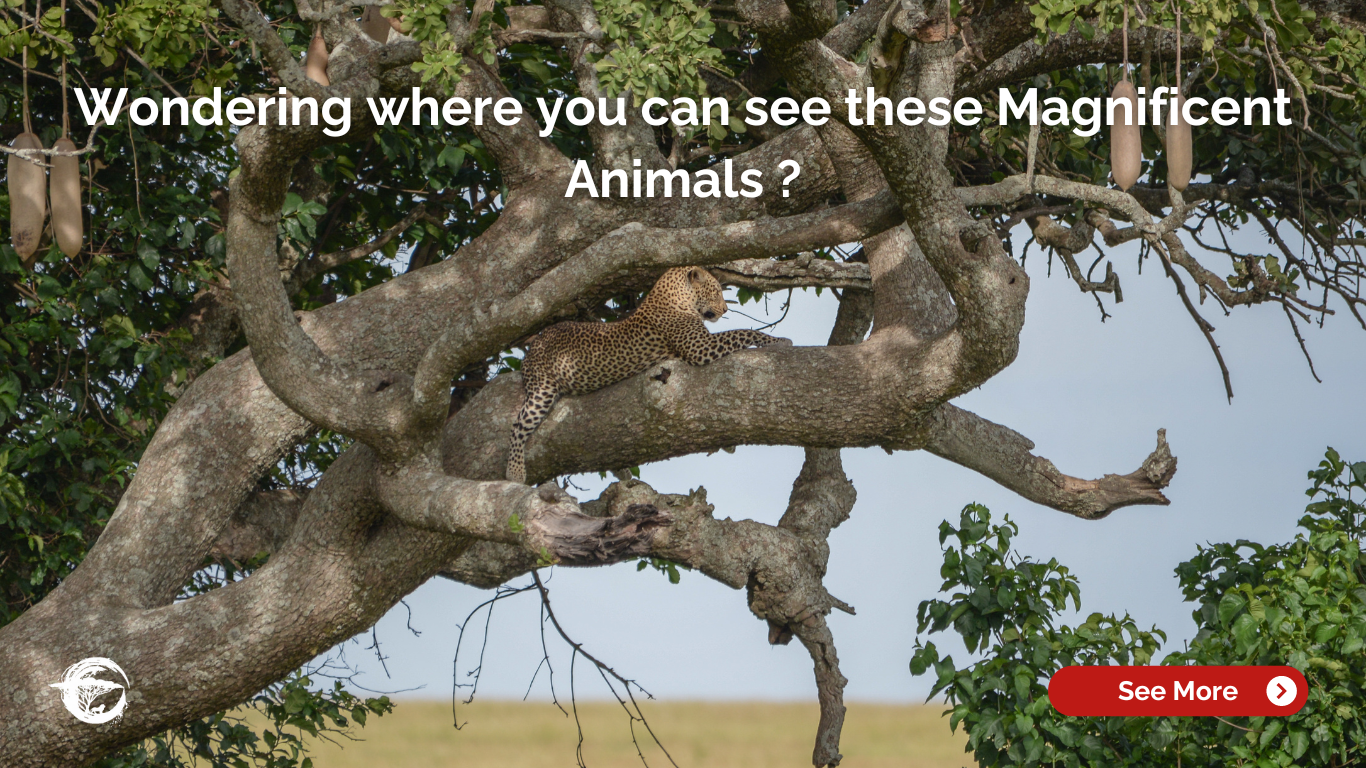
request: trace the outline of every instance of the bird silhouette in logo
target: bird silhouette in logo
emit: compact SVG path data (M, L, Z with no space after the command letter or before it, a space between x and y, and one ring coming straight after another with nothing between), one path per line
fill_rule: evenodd
M70 713L80 721L91 724L107 723L121 716L127 705L127 689L131 684L123 670L112 660L100 657L91 657L78 662L67 669L61 682L49 685L60 690L63 704ZM104 704L94 704L95 700L115 690L124 690L117 703L110 709ZM123 684L98 678L93 675L106 670L115 672L124 680Z

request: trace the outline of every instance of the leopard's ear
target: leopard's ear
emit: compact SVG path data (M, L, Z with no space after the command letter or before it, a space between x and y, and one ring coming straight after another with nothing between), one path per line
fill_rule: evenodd
M696 280L701 278L701 273L700 268L694 267L689 269L688 276L690 280Z

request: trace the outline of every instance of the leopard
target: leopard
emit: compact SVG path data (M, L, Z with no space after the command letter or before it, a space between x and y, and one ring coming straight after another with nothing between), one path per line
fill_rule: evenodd
M694 366L704 366L740 349L792 345L791 340L744 328L711 334L705 324L716 321L728 311L721 285L712 273L702 267L680 267L667 270L657 281L639 306L625 318L609 322L560 322L544 330L529 341L521 368L526 393L512 428L511 447L504 476L511 482L525 483L525 445L561 397L589 394L643 373L657 363L674 357Z

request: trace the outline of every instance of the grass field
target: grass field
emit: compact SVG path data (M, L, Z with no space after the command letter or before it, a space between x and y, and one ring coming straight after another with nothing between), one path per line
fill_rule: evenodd
M371 720L361 733L363 741L315 745L313 753L315 768L430 768L473 765L482 768L572 768L575 764L576 732L573 719L564 717L551 703L481 702L459 709L463 730L452 729L450 705L442 702L400 701L392 714ZM648 702L642 705L651 726L681 768L799 768L809 765L818 711L815 704ZM940 706L907 706L851 704L842 737L843 768L957 768L969 764L961 735L951 734ZM642 765L631 740L628 718L615 703L591 702L578 706L585 733L584 756L589 768L634 768ZM651 767L669 765L637 722L636 727Z

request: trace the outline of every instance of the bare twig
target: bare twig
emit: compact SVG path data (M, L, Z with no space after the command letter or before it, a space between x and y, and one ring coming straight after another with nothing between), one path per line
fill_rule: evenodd
M486 649L493 608L498 601L532 590L534 584L516 588L503 586L499 586L494 596L478 604L458 626L459 630L453 661L453 675L452 706L453 726L458 730L464 726L459 722L456 709L460 688L470 688L469 696L462 703L467 705L473 702L481 675L484 655ZM484 634L477 666L465 675L473 678L473 682L461 684L459 676L458 661L465 633L471 619L481 610L487 608L488 612L484 626Z
M1322 383L1322 381L1316 372L1312 358L1307 348L1306 343L1299 330L1295 318L1288 305L1283 303L1282 307L1292 328L1295 337L1300 347L1308 365L1311 373L1316 382Z
M635 681L624 677L584 649L581 643L575 642L562 627L551 606L548 591L541 579L538 571L532 570L533 584L540 593L543 608L560 637L572 648L571 667L571 687L572 691L573 659L580 655L593 664L618 702L630 719L633 743L643 764L649 767L635 733L635 723L639 721L672 765L677 768L677 764L652 730L631 690L633 686L651 700L655 698ZM586 768L582 752L584 739L581 726L579 726L577 755L580 768ZM611 680L615 680L623 686L626 699L618 693ZM577 727L578 719L575 699L571 698Z
M1158 239L1154 238L1149 241L1161 258L1167 275L1174 283L1178 293L1186 309L1206 338L1214 354L1220 368L1227 396L1231 403L1233 395L1229 371L1218 345L1213 336L1214 327L1200 315L1188 296L1184 283L1173 267L1171 259L1165 246Z

